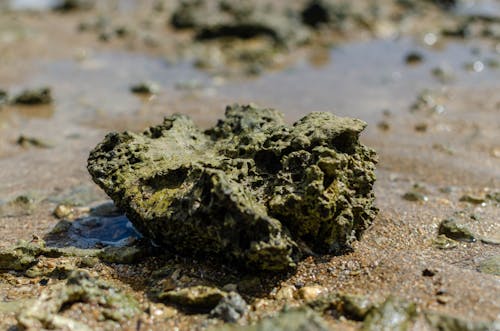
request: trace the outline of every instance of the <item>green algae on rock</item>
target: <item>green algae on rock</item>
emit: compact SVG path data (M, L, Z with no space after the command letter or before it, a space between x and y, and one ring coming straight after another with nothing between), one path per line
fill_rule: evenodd
M35 300L25 307L16 317L18 322L18 326L22 329L37 330L48 328L53 329L88 330L93 330L82 322L64 316L61 312L69 307L73 304L79 302L89 303L98 307L101 315L101 320L123 321L132 317L140 312L139 305L136 300L131 297L112 287L108 284L90 276L89 272L82 270L75 270L70 275L65 284L59 284L46 290L41 293L40 297Z
M166 246L179 253L218 257L224 261L259 270L283 270L294 266L302 256L311 252L322 253L342 253L371 223L376 214L373 190L376 155L374 151L360 144L358 138L366 123L356 119L338 117L330 113L315 112L306 116L290 127L285 124L280 113L274 110L248 106L233 105L227 107L225 117L209 130L201 131L187 116L176 115L166 118L162 124L150 128L141 134L128 132L108 134L89 156L88 169L94 180L127 215L138 230L158 244Z
M209 311L217 306L217 305L227 294L226 292L222 291L217 288L208 286L199 285L180 289L176 289L165 292L159 294L158 298L161 300L177 304L194 309L200 309Z

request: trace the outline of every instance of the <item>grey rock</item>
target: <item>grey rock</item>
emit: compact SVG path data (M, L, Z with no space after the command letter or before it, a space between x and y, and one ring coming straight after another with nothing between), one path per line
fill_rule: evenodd
M237 321L244 315L247 310L247 304L243 298L239 294L235 292L230 292L227 296L223 297L217 305L210 313L211 316L219 318L227 322L233 323Z

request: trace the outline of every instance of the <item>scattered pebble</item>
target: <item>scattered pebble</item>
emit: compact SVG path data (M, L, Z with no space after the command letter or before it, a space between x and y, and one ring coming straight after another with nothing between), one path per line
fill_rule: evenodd
M439 224L438 234L443 235L451 239L459 241L468 242L475 242L476 239L473 233L463 224L459 224L456 220L452 219L445 219Z
M464 195L460 197L459 201L462 202L466 202L474 204L482 204L486 202L486 198L485 197L469 194L464 194Z
M73 208L70 206L62 204L60 204L54 209L53 214L56 218L60 219L71 218L71 216L73 213Z
M214 287L200 285L160 293L158 297L161 300L181 305L186 307L207 310L214 309L218 304L218 303L228 294Z
M49 104L53 102L53 100L51 93L51 89L47 87L44 87L36 89L28 89L23 91L12 99L12 104L33 105Z
M445 236L446 235L441 234L436 237L433 241L434 246L439 249L445 250L450 249L452 249L458 246L458 242Z
M402 198L408 201L417 202L417 201L424 202L428 201L428 197L424 194L421 192L417 192L419 191L411 190L413 191L409 191L404 194L403 194Z
M434 269L430 268L427 268L422 271L422 276L427 277L432 277L437 274L438 271Z
M309 302L315 300L320 296L325 293L326 293L326 288L317 285L314 285L310 286L305 286L299 289L297 293L299 298L305 301L305 302Z
M217 305L210 313L211 316L219 318L227 322L233 323L238 321L245 313L247 310L247 304L243 298L239 294L235 292L230 292L229 294L221 299Z
M388 297L384 303L369 312L364 321L362 329L364 331L397 330L408 330L410 325L413 323L417 316L417 311L416 306L414 303L403 301L394 297Z
M421 53L413 51L413 52L408 53L405 58L405 60L406 64L410 65L414 65L422 63L423 59L423 55Z
M293 300L295 293L297 290L295 286L291 285L284 285L278 290L275 296L276 301L277 300L281 300L286 301Z
M138 94L157 94L160 90L160 85L154 82L143 82L132 86L130 87L131 92Z
M29 147L46 148L50 148L53 146L39 138L25 136L21 134L16 141L16 144L25 148Z

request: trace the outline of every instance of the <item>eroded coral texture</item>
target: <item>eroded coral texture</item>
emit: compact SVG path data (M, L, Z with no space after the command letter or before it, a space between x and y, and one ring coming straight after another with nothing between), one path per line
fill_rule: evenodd
M88 169L94 180L126 213L138 230L158 244L166 246L179 253L218 257L226 262L261 270L282 270L294 266L300 258L310 253L340 253L367 228L376 214L372 189L376 156L373 150L360 144L358 138L366 123L356 119L338 117L330 113L312 112L291 126L285 124L279 111L251 106L232 105L227 107L225 117L209 130L201 130L185 115L176 115L166 118L163 123L138 134L129 132L108 134L89 156Z

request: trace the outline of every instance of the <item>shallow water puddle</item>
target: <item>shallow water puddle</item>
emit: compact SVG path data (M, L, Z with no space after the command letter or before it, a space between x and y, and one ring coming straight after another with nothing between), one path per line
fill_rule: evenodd
M500 56L489 44L451 42L443 45L438 49L431 49L417 43L410 39L395 39L393 40L376 40L368 42L348 44L334 49L330 52L330 61L321 67L316 67L309 63L303 62L286 71L265 75L261 78L250 82L236 83L229 84L223 87L221 93L233 96L234 99L257 100L263 104L285 110L294 120L309 111L332 111L343 116L356 116L373 123L381 114L381 110L388 109L394 112L405 110L423 88L437 88L446 85L460 87L480 87L497 86L500 81L500 70L487 67L486 61L500 60ZM441 68L449 72L453 77L451 81L443 84L431 73L434 68ZM416 52L423 57L422 64L410 65L405 64L405 58L409 52ZM468 70L464 67L477 61L481 67L476 73Z
M12 0L8 1L9 8L10 8L14 10L48 10L52 8L62 1L59 0Z
M121 215L119 216L106 217L100 216L91 216L82 218L74 221L68 231L68 235L71 240L71 246L79 248L96 248L106 246L125 246L142 237L133 226L126 216Z

